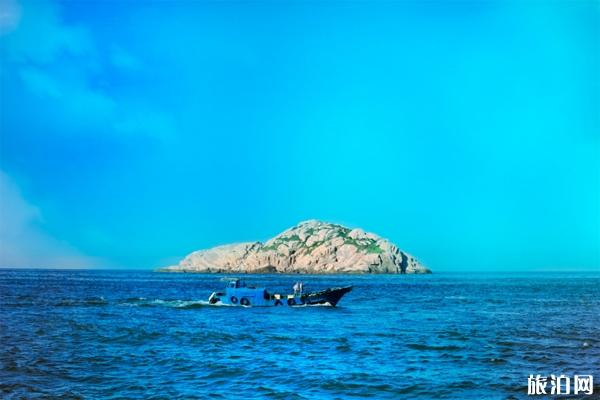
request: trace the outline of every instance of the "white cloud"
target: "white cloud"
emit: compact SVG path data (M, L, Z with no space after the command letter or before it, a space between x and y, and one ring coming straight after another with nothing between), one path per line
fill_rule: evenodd
M87 127L102 127L107 134L136 135L164 139L175 132L175 122L171 114L158 109L144 98L124 97L112 93L100 84L110 72L109 65L125 71L137 70L143 67L135 55L117 45L113 45L103 54L101 46L97 46L91 33L86 27L66 22L62 19L60 5L44 0L23 3L22 18L14 29L4 37L8 56L1 61L8 64L7 73L15 73L26 90L24 95L32 95L52 109L54 122L67 126L62 132L94 132L98 130ZM14 2L15 9L21 6ZM0 0L5 3L14 0Z
M22 13L22 9L19 3L15 0L0 0L0 35L2 35L12 31L17 27L20 22Z
M20 72L21 79L30 90L40 96L44 97L48 97L56 99L62 97L63 93L58 82L38 69L34 68L23 68Z
M47 104L53 111L54 124L64 124L65 128L63 131L86 132L88 127L98 127L110 125L116 117L119 105L113 98L99 91L91 89L81 77L75 76L66 77L59 79L43 69L35 67L22 67L18 73L25 88L39 100L39 104Z
M47 64L52 62L62 53L67 53L73 55L89 55L95 51L90 34L86 29L80 26L62 24L60 14L60 10L57 5L51 2L41 0L33 2L24 2L21 7L15 0L0 0L12 4L8 9L19 10L17 11L8 11L6 19L13 22L11 28L6 35L6 47L10 59L26 62L31 61Z
M39 209L25 200L22 196L18 188L5 172L0 171L0 267L22 268L26 267L41 268L49 267L64 268L84 268L98 266L100 261L84 255L67 243L50 236L42 228L43 219Z
M118 68L125 70L135 70L141 67L141 64L139 60L129 52L122 48L118 46L113 46L111 50L110 56L110 60L113 65Z
M122 134L129 134L153 136L156 138L165 139L176 132L175 123L169 114L159 112L144 108L136 109L132 106L130 106L127 113L122 115L116 121L114 125L115 131Z

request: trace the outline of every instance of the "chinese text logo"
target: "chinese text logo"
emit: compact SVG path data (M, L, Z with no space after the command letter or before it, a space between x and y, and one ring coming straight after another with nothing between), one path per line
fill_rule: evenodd
M570 377L563 375L556 376L552 374L551 377L543 376L539 375L529 375L528 382L528 395L563 394L584 394L589 395L593 394L593 375L574 375L572 379Z

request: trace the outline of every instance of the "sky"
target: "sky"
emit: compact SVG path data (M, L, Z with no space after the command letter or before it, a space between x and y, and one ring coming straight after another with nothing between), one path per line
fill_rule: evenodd
M305 219L318 219L362 228L389 239L435 271L600 270L600 3L593 1L258 1L41 1L0 0L0 267L109 268L154 268L175 263L189 252L231 242L265 240Z

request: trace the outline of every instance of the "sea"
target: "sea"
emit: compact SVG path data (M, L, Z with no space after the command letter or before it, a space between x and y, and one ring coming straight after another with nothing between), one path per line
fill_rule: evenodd
M436 273L429 275L244 275L249 285L264 286L271 291L290 292L295 281L302 280L306 291L349 285L355 286L336 307L321 306L257 308L208 305L206 301L211 292L224 288L223 275L157 273L145 271L75 270L0 270L0 397L6 399L439 399L473 399L600 398L600 273ZM593 393L562 396L528 396L528 377L543 376L593 376Z

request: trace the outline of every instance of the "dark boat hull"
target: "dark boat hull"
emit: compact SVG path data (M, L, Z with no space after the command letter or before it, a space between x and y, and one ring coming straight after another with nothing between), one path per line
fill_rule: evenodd
M327 289L323 291L308 294L300 296L303 303L308 305L329 304L335 307L340 300L344 295L352 290L352 286L346 286L348 287L335 288Z

